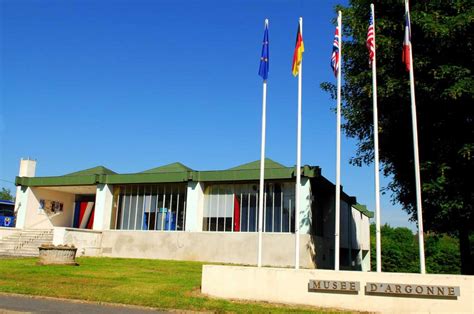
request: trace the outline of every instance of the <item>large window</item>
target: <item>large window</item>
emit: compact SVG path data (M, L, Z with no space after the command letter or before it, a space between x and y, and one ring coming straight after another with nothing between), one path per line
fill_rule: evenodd
M173 231L184 230L185 226L186 188L185 184L165 184L161 185L126 185L117 187L116 198L114 204L116 204L116 210L114 210L115 229L128 230L150 230Z
M203 231L209 231L246 232L254 232L258 231L258 216L259 188L259 184L211 184L206 187L205 194L205 202L203 224ZM278 182L265 183L264 208L264 217L263 232L294 232L294 203L295 183L287 182L284 183Z

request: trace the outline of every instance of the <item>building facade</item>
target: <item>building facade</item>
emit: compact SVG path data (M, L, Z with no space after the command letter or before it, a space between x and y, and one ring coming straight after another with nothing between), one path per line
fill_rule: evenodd
M224 170L214 171L195 171L179 163L175 163L132 174L120 174L101 166L61 176L49 177L35 177L36 160L21 160L19 175L16 179L17 191L16 208L16 229L44 229L53 230L53 244L74 244L78 249L79 254L91 256L131 257L206 261L253 265L257 262L259 178L259 161ZM322 176L320 167L304 166L301 172L300 215L300 262L303 268L334 268L334 185ZM295 243L295 168L284 166L266 158L265 169L263 256L263 265L287 267L294 265ZM370 270L369 218L373 215L365 207L357 203L356 198L341 192L341 269Z

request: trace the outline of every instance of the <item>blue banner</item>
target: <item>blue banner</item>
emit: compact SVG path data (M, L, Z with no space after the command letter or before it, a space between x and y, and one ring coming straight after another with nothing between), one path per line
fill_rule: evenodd
M12 216L0 216L0 227L14 227L14 217Z

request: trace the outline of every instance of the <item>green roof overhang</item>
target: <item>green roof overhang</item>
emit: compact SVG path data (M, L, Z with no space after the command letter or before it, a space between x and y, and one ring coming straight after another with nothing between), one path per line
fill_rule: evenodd
M68 186L85 185L108 184L132 184L155 183L174 183L191 181L206 182L220 182L253 181L259 180L260 176L260 161L256 161L226 170L212 171L196 171L179 163L175 163L152 169L144 172L127 174L118 174L111 170L102 166L87 169L62 176L48 177L16 177L15 184L23 186ZM265 159L265 180L290 180L295 178L296 167L286 167L269 159ZM320 167L305 166L301 168L301 175L310 178L320 177L321 171Z
M374 217L374 213L368 210L366 206L358 203L354 204L351 206L369 218L373 218Z
M96 185L100 180L101 175L82 175L80 176L67 176L45 177L16 177L15 182L16 185L35 187L40 186L67 186L90 185Z
M260 176L260 161L255 161L225 170L213 171L196 171L180 163L175 163L151 169L140 173L124 174L118 174L111 170L102 166L95 167L61 176L45 177L16 177L15 184L18 186L41 187L58 186L81 186L103 184L130 184L175 183L191 181L204 182L242 182L259 180ZM265 180L294 180L296 172L296 167L286 167L266 157L265 162ZM301 168L301 176L316 180L315 183L321 184L323 188L332 190L335 186L321 175L321 168L307 165ZM356 198L347 195L342 191L341 198L350 204L357 210L368 217L373 218L374 214L368 210L366 206L357 203Z
M126 174L108 175L102 183L113 184L124 184L147 183L168 183L187 182L190 177L190 172L186 171L181 172L157 173L144 173Z
M193 171L154 173L113 174L82 175L74 176L69 175L52 177L16 177L15 184L23 186L66 186L85 185L108 184L126 184L149 183L172 183L192 181L209 182L255 181L260 179L260 171L257 169L250 169L246 170L201 171ZM295 168L271 168L265 170L265 180L290 180L295 178ZM311 178L316 177L320 175L320 168L306 166L302 168L302 175Z
M193 172L192 177L192 181L205 182L237 181L252 181L259 180L260 176L260 169L228 169L230 170L218 171L207 171ZM295 178L296 168L288 167L283 167L279 168L266 168L264 175L266 180L287 180ZM304 176L312 178L320 175L320 167L303 166L301 174Z
M225 171L205 171L197 172L193 173L193 181L206 182L236 181L248 181L259 180L260 176L260 170L227 170ZM292 178L293 174L293 169L288 169L267 169L265 172L265 179L270 180L287 179Z

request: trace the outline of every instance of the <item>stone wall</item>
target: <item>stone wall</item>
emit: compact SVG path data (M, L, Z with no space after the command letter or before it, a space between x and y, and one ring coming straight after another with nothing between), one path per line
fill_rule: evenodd
M474 313L474 276L446 275L427 275L400 273L385 273L342 271L322 270L302 270L275 268L266 268L212 265L203 265L202 292L211 296L224 298L318 306L351 310L376 312L403 313L415 312L419 313L438 312L463 313ZM310 280L330 282L326 287L341 289L345 286L345 291L326 290L310 291L309 286ZM385 293L365 293L365 287L382 286L383 283L391 283L391 290L385 284ZM422 295L423 290L428 291L428 286L435 292L430 295ZM349 291L350 287L360 286L360 291ZM442 295L437 291L440 286L444 286ZM459 296L454 296L456 288L459 288ZM409 295L401 295L406 291L410 291ZM402 293L396 292L399 287Z

